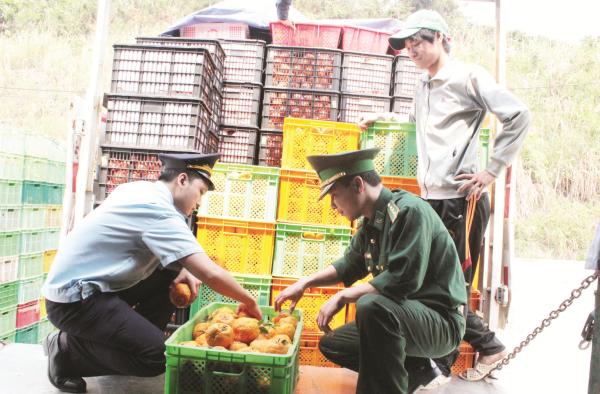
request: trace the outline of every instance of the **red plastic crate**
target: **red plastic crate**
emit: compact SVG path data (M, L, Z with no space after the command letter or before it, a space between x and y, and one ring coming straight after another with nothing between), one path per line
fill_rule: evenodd
M247 24L233 23L201 23L184 27L180 29L180 36L186 38L207 38L212 39L216 38L225 39L246 39L249 35L249 28Z
M219 129L219 142L218 151L221 155L220 162L226 163L253 164L254 162L256 147L258 136L258 128L254 128L224 125Z
M16 325L16 329L25 327L37 322L40 320L40 312L39 299L22 305L18 305L17 310Z
M342 33L342 38L341 49L348 51L355 51L369 53L384 54L388 51L390 34L386 32L362 27L343 26Z
M283 135L282 131L272 131L260 130L260 137L258 157L258 165L276 167L281 167L281 163L283 142Z
M264 91L261 129L283 131L283 126L284 118L289 117L318 120L327 120L336 121L338 117L339 99L339 94L328 91L323 91L292 89L285 89L265 88Z
M311 23L295 23L295 29L279 22L271 22L270 26L273 44L280 45L307 47L316 47L337 49L339 45L342 30L342 26L327 25Z

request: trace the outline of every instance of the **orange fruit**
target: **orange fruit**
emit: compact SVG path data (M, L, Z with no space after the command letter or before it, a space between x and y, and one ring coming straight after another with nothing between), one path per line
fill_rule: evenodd
M206 338L206 334L202 334L196 338L195 339L196 344L199 346L208 346L208 344Z
M226 324L220 323L213 323L208 329L206 333L206 340L209 346L213 347L216 346L221 346L227 348L233 343L234 339L234 333L232 327Z
M206 332L211 323L207 322L202 322L195 325L193 331L192 337L195 339Z
M234 351L238 351L241 349L248 348L248 345L245 343L237 341L235 341L230 345L229 350Z
M190 303L191 299L191 291L188 285L184 283L178 283L170 289L170 299L173 304L177 307L181 308L186 306Z
M246 344L251 342L258 337L259 333L259 324L257 319L244 317L233 320L232 327L234 331L235 340Z
M232 325L235 319L235 315L228 313L225 312L221 312L217 314L211 319L212 323L221 323L229 325Z
M290 338L294 338L296 328L293 324L283 323L276 326L275 327L275 333L278 334L282 334L286 335Z

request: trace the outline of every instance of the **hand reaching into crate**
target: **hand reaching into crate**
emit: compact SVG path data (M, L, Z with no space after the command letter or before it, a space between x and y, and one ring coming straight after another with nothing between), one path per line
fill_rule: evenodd
M280 311L282 304L289 300L291 301L289 309L291 314L294 311L295 307L298 302L302 297L306 288L303 281L300 280L283 290L277 297L275 300L275 304L274 306L276 311Z
M332 319L341 309L345 307L346 303L343 301L341 296L342 292L339 292L322 305L319 311L317 318L317 325L323 332L327 333L331 331L331 327L329 325Z

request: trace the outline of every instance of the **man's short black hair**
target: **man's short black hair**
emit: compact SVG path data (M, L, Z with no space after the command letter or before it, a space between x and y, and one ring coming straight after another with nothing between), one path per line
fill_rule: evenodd
M167 182L171 182L174 179L181 173L186 173L190 181L192 181L195 179L204 179L195 171L186 170L180 169L164 169L161 173L158 179L159 180Z
M432 30L424 28L416 33L410 37L405 40L424 40L430 43L434 42L436 33L443 34ZM451 47L449 42L446 36L443 36L442 44L444 49L446 53L450 53Z
M381 179L379 175L376 171L372 170L373 171L368 171L363 173L343 176L335 182L339 183L345 187L348 187L354 178L357 176L363 179L363 181L371 186L376 186L381 183Z

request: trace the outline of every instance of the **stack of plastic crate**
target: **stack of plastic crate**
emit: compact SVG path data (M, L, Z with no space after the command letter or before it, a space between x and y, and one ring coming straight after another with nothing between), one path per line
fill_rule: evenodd
M197 221L197 237L200 244L212 259L234 275L237 281L257 298L260 305L270 305L271 271L275 233L276 208L280 168L263 167L241 164L218 163L213 169L211 178L216 189L206 194L201 201ZM202 286L198 298L190 308L190 318L204 306L211 302L236 302L215 292L207 286Z
M24 157L22 143L16 135L4 131L1 135L3 142L0 146L0 340L15 342L16 317L18 298L18 278L20 243L21 231L20 233L21 202Z
M219 130L219 145L218 150L221 155L221 162L227 163L250 164L256 164L256 158L259 139L259 121L261 100L263 88L262 79L265 49L265 42L260 40L220 40L225 53L224 80L221 124Z
M62 204L66 178L65 163L66 153L65 148L50 140L30 135L26 137L24 163L21 220L21 233L18 276L18 301L16 325L16 341L26 343L38 343L41 335L47 334L53 327L41 313L42 305L45 305L40 293L47 271L44 266L45 256L55 254L59 245L60 231L62 220ZM41 334L39 330L43 325L44 330ZM31 143L35 138L35 144Z
M342 68L340 116L340 121L356 123L363 114L389 112L391 103L390 88L392 73L393 57L388 55L354 52L344 52Z
M417 68L416 66L405 53L405 51L401 51L394 59L393 86L392 112L408 116L412 109L412 104L415 94L417 84L420 79L421 72Z
M286 118L283 125L283 152L280 178L279 197L273 269L272 303L278 294L301 277L308 276L325 268L342 256L351 239L351 223L332 209L329 195L319 202L320 181L305 157L316 154L327 154L358 149L360 130L355 124L337 122ZM341 289L340 285L308 289L296 307L303 309L304 319L304 329L301 347L301 362L313 365L328 365L318 353L317 343L321 334L316 324L316 318L321 305ZM330 327L335 328L345 324L345 309L334 316Z
M263 97L263 106L261 118L261 143L259 155L259 164L274 166L281 166L281 134L284 124L284 118L288 117L317 120L336 121L339 116L340 84L342 68L342 54L341 50L322 47L313 47L270 45L267 48L265 75L265 87ZM333 48L337 48L337 42Z
M119 184L137 180L156 180L161 171L157 155L161 152L217 152L218 128L220 120L220 94L222 87L222 65L215 61L208 48L196 46L169 46L158 38L155 42L133 45L115 45L110 95L105 95L105 105L107 109L106 130L101 147L101 161L95 202L100 203Z

